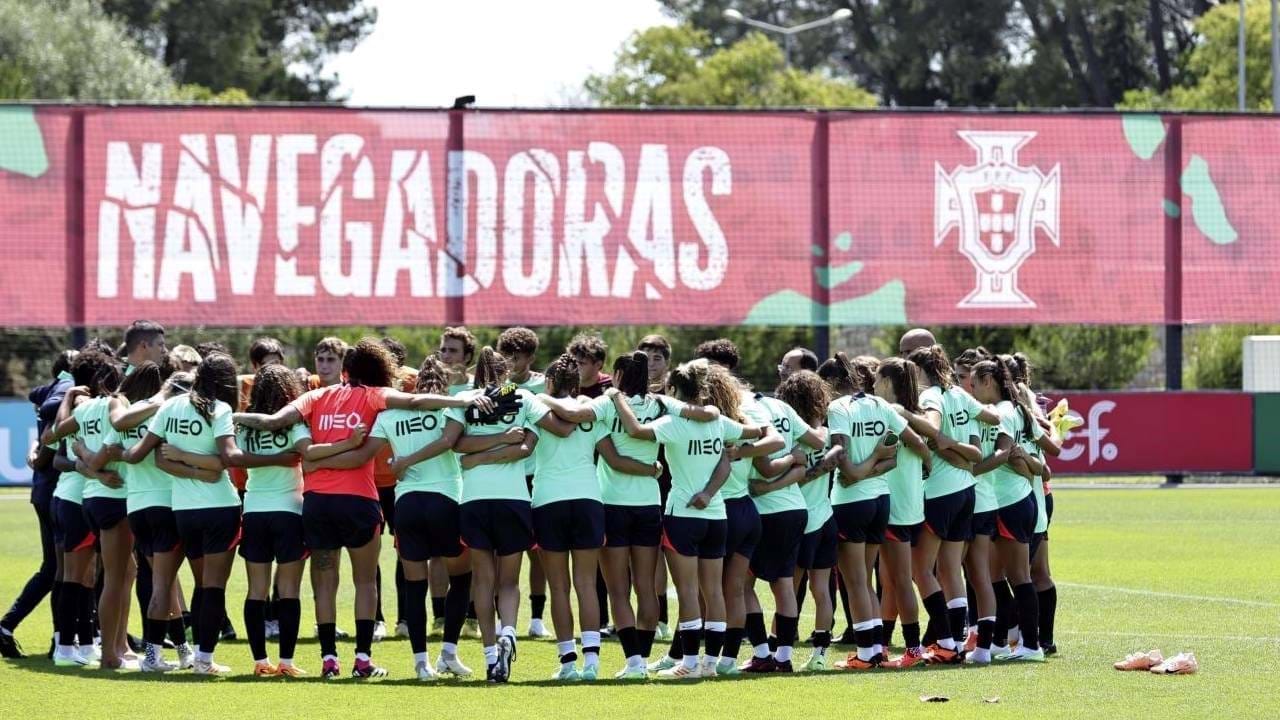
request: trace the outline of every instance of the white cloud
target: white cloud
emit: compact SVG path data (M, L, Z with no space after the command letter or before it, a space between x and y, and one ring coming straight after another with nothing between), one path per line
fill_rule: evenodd
M591 73L610 69L617 49L634 30L670 23L655 0L371 0L380 13L374 32L352 52L335 59L328 68L337 73L352 106L448 106L457 95L476 94L480 106L539 106L573 104L580 96L582 81Z

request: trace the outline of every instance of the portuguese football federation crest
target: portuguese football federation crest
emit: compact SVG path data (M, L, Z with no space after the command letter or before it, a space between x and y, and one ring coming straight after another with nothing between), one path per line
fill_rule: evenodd
M1018 150L1036 136L1034 132L978 131L958 131L958 135L977 152L977 164L958 167L949 174L935 162L935 246L942 244L954 228L960 232L960 252L969 259L977 271L977 287L956 306L963 308L1034 308L1037 304L1017 288L1017 270L1036 250L1036 229L1040 230L1056 245L1060 244L1059 227L1060 167L1056 164L1047 175L1035 167L1019 166L1017 159Z

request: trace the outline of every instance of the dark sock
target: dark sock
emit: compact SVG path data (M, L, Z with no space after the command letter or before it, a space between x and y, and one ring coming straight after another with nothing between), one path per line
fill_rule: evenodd
M777 635L770 633L767 638L767 642L769 649L770 653L776 652L778 645L778 639Z
M59 635L59 643L67 646L74 645L75 636L77 629L77 618L79 607L79 587L77 583L62 582L57 584L58 588L55 611L55 628Z
M473 601L469 601L468 606L466 612L465 619L470 620L474 620L478 619L475 605Z
M149 618L144 621L143 632L144 639L147 643L158 646L163 645L167 629L167 621Z
M638 642L638 653L644 658L649 658L652 652L653 643L656 633L654 630L637 630Z
M921 647L920 628L919 622L914 623L902 623L902 630L904 641L904 646L909 649Z
M659 598L659 616L658 621L665 624L669 622L669 599L665 595L660 597Z
M436 618L444 618L446 614L446 595L441 595L437 596L433 595L430 599L431 603L431 616L433 620Z
M76 626L76 633L80 640L80 645L92 645L96 634L95 612L96 594L95 589L91 587L79 586L79 590Z
M427 644L426 629L427 625L426 608L426 597L428 590L428 580L405 580L405 605L401 618L407 626L411 650L414 654L426 652Z
M832 634L830 631L815 630L812 637L812 645L815 649L822 648L827 648L831 646Z
M747 613L745 616L745 629L748 640L753 647L768 643L768 637L765 628L763 613Z
M255 661L267 659L265 628L266 601L246 598L243 605L243 615L252 656Z
M278 586L273 582L271 592L266 602L265 613L265 621L269 622L274 621L278 622L278 609L277 605L279 598L279 593Z
M778 646L789 646L794 647L798 638L798 617L792 616L786 616L774 613L774 621L777 632L777 640Z
M1039 640L1042 646L1052 645L1054 641L1054 625L1056 614L1056 605L1057 597L1056 586L1052 586L1038 593L1039 618L1038 629Z
M1011 600L1008 621L1008 626L1010 629L1019 627L1020 623L1019 611L1019 607L1016 602ZM1012 583L1007 580L1003 581L1010 598L1014 598Z
M597 571L596 585L597 599L600 612L600 628L606 628L610 623L608 589L603 577L602 571Z
M168 638L175 647L179 646L187 642L186 633L186 625L182 616L168 620L166 624Z
M449 577L449 588L445 598L445 619L443 635L444 642L457 644L470 601L472 573L468 572Z
M858 648L863 649L869 649L873 647L875 643L875 630L872 628L864 630L855 630L855 643Z
M529 596L531 611L531 619L542 619L547 599L546 594L532 594Z
M372 639L376 621L371 619L356 619L356 633L355 652L359 654L372 655Z
M976 593L972 584L966 578L966 585L967 607L968 609L966 621L968 626L977 626L977 604Z
M802 613L804 603L807 593L807 588L808 584L807 579L807 574L802 575L801 582L796 591L797 612L798 614Z
M200 633L197 639L200 652L213 653L217 645L225 616L225 589L219 588L203 587L201 613L198 627Z
M376 569L375 577L376 599L376 607L375 622L385 622L383 611L382 577L381 568L379 565Z
M1013 602L1012 594L1008 585L1003 579L992 584L997 606L996 620L993 626L992 642L1000 646L1006 645L1009 626L1009 621L1012 610Z
M152 571L144 555L135 548L134 555L136 569L136 577L134 586L136 606L143 623L142 627L145 635L148 605L152 592Z
M192 591L192 598L189 608L189 616L186 620L186 625L192 629L192 638L198 646L198 640L200 636L200 629L201 611L203 603L203 588L197 587Z
M397 561L395 565L395 571L394 578L396 594L396 615L397 623L403 620L404 616L404 610L406 601L405 588L406 579L404 575L402 563Z
M336 623L319 623L317 626L317 633L322 657L337 656L336 641Z
M892 644L896 624L896 620L886 620L880 628L879 632L880 636L879 642L886 648Z
M716 658L720 656L725 642L726 631L722 630L704 630L705 642L705 655L709 658Z
M996 622L991 620L983 620L979 619L977 623L977 648L990 649L996 624Z
M922 600L929 617L929 622L924 643L931 644L939 639L951 637L947 613L946 601L943 592L939 590Z
M684 631L677 629L673 633L673 637L667 653L668 657L678 660L683 657L683 640L682 636Z
M951 631L951 638L958 644L963 646L967 635L967 608L962 607L960 608L947 608L948 623Z
M700 630L684 630L680 632L683 653L681 657L692 657L697 658L700 652L702 631Z
M279 657L283 659L293 659L300 630L301 614L301 606L299 598L279 598L276 602L277 618L279 625Z
M639 643L637 629L632 626L617 629L617 634L624 654L624 658L628 658L639 654Z
M1032 583L1027 582L1013 588L1015 603L1018 608L1019 626L1022 638L1022 645L1030 650L1039 649L1038 622L1039 611L1037 594Z
M745 635L745 627L728 627L726 631L721 656L729 658L736 658L740 651L741 645Z

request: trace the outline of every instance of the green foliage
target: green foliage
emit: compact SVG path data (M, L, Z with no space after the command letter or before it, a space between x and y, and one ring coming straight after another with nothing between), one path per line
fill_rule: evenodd
M1204 328L1186 335L1184 386L1189 389L1216 389L1239 390L1243 387L1243 340L1250 335L1280 335L1280 325L1217 325Z
M0 97L13 99L166 101L174 95L174 83L163 65L139 52L125 31L92 0L0 0Z
M593 100L605 106L720 106L765 107L809 106L832 107L870 107L876 104L874 96L850 83L817 73L786 68L782 49L762 34L753 32L731 46L717 48L706 31L686 26L658 26L635 33L619 52L615 68L611 73L590 76L585 83L586 91Z
M187 84L177 88L174 99L179 102L194 104L241 105L253 104L252 98L241 88L229 88L216 92L204 86L195 84Z
M348 51L371 32L378 13L361 0L221 0L204 2L164 0L100 0L108 13L120 19L142 47L168 67L177 83L203 85L216 93L239 87L254 100L333 100L337 79L324 73L324 65L332 55Z
M995 353L1025 352L1035 369L1033 384L1037 387L1060 389L1102 389L1125 388L1143 368L1156 343L1150 326L1023 325L1019 326L960 326L931 328L937 340L953 357L968 348L982 346ZM882 355L896 355L898 339L909 328L905 326L886 327L873 341L874 349Z
M1199 18L1195 25L1201 40L1182 57L1185 82L1163 94L1151 88L1136 89L1126 93L1119 107L1124 109L1215 110L1234 110L1238 108L1238 3L1218 5ZM1270 9L1269 3L1254 2L1246 5L1245 33L1246 37L1246 108L1271 111Z

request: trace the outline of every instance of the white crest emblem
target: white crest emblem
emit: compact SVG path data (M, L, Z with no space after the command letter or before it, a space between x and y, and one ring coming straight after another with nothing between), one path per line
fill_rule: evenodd
M1042 230L1055 245L1060 244L1059 226L1060 166L1056 164L1046 176L1039 168L1018 166L1017 151L1035 136L1036 132L958 131L958 135L977 151L977 165L957 167L949 174L935 162L935 246L940 245L954 228L960 231L960 250L977 269L977 287L956 306L963 308L1033 308L1037 305L1017 288L1017 270L1035 251L1037 229Z

